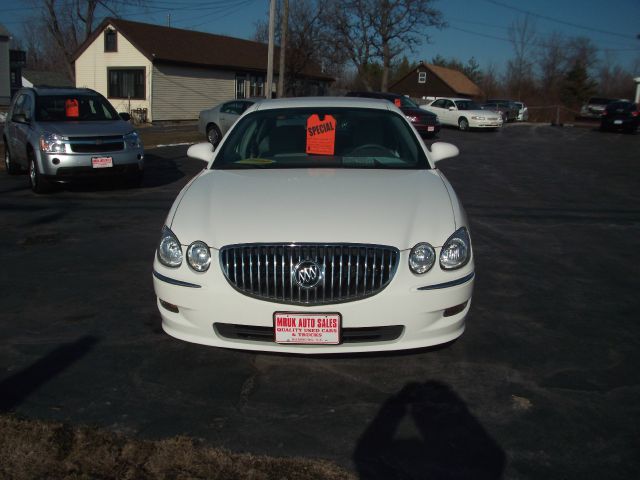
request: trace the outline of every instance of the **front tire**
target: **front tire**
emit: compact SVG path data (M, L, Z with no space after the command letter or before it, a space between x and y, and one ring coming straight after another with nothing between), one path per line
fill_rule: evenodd
M212 124L207 127L207 138L210 143L215 147L219 144L222 137L221 133L219 129L215 124Z
M8 146L5 142L4 144L4 152L5 150L4 159L5 167L7 174L11 175L15 175L19 173L20 169L11 159L10 152Z
M34 193L41 194L50 192L52 188L50 182L47 181L39 171L33 152L29 152L29 180L31 188Z
M464 118L460 118L458 124L460 130L463 131L468 131L469 129L469 123L467 119L463 117Z

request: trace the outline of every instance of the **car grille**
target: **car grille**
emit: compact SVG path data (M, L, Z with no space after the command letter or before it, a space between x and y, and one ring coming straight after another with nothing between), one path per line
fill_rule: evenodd
M124 150L124 142L122 136L104 136L102 137L70 137L69 142L72 152L79 153L98 153Z
M398 339L402 334L404 330L404 326L400 325L390 325L392 326L374 327L348 328L343 328L341 334L341 343L356 343L373 342L392 341ZM217 334L222 337L233 340L245 340L267 342L274 342L274 331L273 327L266 327L220 323L214 323L213 326Z
M399 258L399 249L387 246L346 244L245 244L222 247L220 251L220 263L225 276L231 285L245 295L273 302L296 305L317 305L339 303L353 301L372 296L383 290L391 281L395 273ZM300 287L293 277L294 268L301 262L308 260L315 262L323 274L320 282L312 288Z

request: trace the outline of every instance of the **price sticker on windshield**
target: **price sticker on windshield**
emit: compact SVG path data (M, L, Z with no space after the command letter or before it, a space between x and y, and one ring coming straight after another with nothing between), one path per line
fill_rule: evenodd
M306 154L323 155L334 155L335 149L335 135L337 122L334 117L330 115L325 115L321 120L318 114L314 114L307 118L306 126L307 130L306 149Z

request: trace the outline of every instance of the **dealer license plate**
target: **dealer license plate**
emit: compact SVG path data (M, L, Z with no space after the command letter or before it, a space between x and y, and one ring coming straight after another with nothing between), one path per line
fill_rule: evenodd
M431 132L435 130L435 127L432 126L428 126L427 129L430 133Z
M621 120L614 120L614 124L619 125L620 125L624 122Z
M307 313L275 312L273 317L274 323L274 328L275 342L283 344L317 344L332 345L340 343L341 334L341 315L338 313Z
M112 157L92 157L92 167L95 168L109 168L113 167L113 161Z

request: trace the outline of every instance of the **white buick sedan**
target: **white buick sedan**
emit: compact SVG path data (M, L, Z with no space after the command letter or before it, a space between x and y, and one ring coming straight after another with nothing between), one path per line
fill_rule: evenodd
M450 183L436 167L436 161L458 154L456 146L435 142L429 151L408 119L391 102L371 99L322 97L262 101L249 108L228 133L214 152L209 143L193 145L187 155L207 161L207 167L180 192L166 219L154 260L153 282L164 331L177 338L206 345L253 350L315 354L396 350L424 347L452 341L463 333L472 295L474 276L473 254L466 215Z

